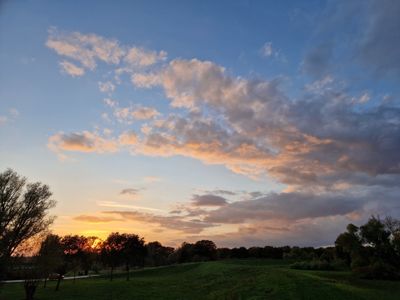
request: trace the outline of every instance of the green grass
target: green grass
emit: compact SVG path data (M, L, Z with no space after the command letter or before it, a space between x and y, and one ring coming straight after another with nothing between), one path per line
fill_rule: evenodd
M112 283L106 278L81 279L74 284L71 280L62 282L60 291L54 291L55 282L51 282L46 289L40 287L37 292L36 299L41 300L79 300L83 299L96 300L162 299L227 299L321 299L325 300L334 299L400 299L400 282L359 280L348 272L292 270L285 262L268 260L230 260L225 261L185 264L158 268L148 269L132 272L130 281L126 281L123 274L117 275ZM25 298L22 284L6 284L0 290L0 300L21 300Z

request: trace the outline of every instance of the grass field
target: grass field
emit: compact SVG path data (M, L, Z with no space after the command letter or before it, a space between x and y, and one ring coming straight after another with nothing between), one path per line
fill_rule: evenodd
M131 280L127 282L123 275L118 275L112 283L106 278L81 279L75 283L68 281L62 282L60 291L54 291L54 282L50 283L46 289L40 287L37 292L36 299L41 300L118 300L141 299L269 299L367 299L400 299L400 282L359 280L347 272L314 271L292 270L281 261L263 260L232 260L224 261L186 264L143 270L132 272ZM22 284L5 284L0 290L0 300L24 300L24 294Z

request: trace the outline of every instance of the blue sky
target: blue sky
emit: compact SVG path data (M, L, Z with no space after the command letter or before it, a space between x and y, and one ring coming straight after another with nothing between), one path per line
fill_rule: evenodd
M55 232L105 235L112 231L135 231L150 240L157 239L172 245L206 237L214 240L221 246L273 244L327 245L350 222L363 222L370 214L399 214L395 199L399 194L400 146L399 77L400 73L398 3L390 0L380 1L220 1L87 1L80 3L65 1L4 1L0 7L0 164L1 169L10 167L32 180L40 180L50 185L58 204L54 211L58 217L53 227Z

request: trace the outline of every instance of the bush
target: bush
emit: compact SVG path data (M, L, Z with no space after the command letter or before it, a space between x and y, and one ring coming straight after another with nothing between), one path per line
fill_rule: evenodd
M351 263L350 266L353 271L369 266L370 264L368 260L362 257L358 256L354 258L353 258Z
M359 274L361 278L366 279L374 279L393 280L400 279L400 275L398 271L396 268L388 264L381 261L377 261L369 265L358 267L352 270L356 273Z
M326 261L317 260L314 260L310 261L303 261L297 262L293 264L290 266L292 269L311 270L334 270L334 268L332 264Z
M331 262L330 263L334 270L349 270L348 264L347 264L345 260L341 259L336 259Z

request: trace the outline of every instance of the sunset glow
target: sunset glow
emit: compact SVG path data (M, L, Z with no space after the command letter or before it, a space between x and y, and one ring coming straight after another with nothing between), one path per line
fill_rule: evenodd
M0 6L0 169L12 168L32 181L40 181L49 185L57 205L50 213L57 217L50 230L59 235L74 234L104 238L111 232L136 233L148 242L156 240L169 246L206 239L213 240L220 247L267 245L327 246L331 244L348 223L363 224L372 215L389 215L400 218L400 74L399 1L391 6L371 4L359 6L357 1L215 1L159 1L156 10L154 1L122 1L118 6L112 1L4 1Z

